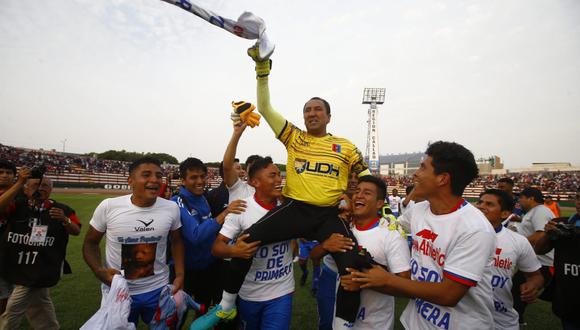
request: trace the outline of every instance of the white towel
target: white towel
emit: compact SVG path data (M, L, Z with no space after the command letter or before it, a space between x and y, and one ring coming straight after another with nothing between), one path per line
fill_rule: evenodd
M259 17L250 12L245 12L241 14L237 21L223 17L211 11L205 9L194 3L190 0L161 0L179 7L231 33L243 38L253 40L258 39L260 55L261 59L266 59L273 53L275 46L269 39L265 31L266 27L264 21Z

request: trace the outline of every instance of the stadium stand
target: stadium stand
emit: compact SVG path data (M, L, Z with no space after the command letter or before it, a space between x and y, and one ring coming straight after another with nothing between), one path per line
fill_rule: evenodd
M18 167L25 166L30 167L45 165L47 169L46 175L54 181L55 187L80 188L100 188L118 190L127 190L127 170L129 162L113 160L99 159L76 154L42 150L19 148L0 144L0 158L6 159L14 163ZM580 184L580 172L528 172L524 173L509 173L505 175L482 175L466 189L464 195L469 198L475 198L487 188L496 186L499 179L506 176L512 178L516 183L514 189L516 193L527 187L537 187L546 195L550 195L555 199L561 201L568 201L573 199ZM381 177L388 185L389 193L396 187L402 194L406 187L412 184L412 176L396 175ZM170 185L174 188L179 184L178 165L163 164L165 179L169 179ZM221 182L218 168L209 167L208 172L208 188L217 187ZM411 159L416 160L416 154L407 154Z

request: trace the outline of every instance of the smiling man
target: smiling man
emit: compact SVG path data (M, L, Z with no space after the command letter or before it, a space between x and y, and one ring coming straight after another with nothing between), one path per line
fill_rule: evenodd
M352 231L361 247L366 249L373 257L374 261L398 276L405 278L410 278L410 259L408 246L406 240L398 231L389 229L389 222L381 216L384 201L387 194L386 184L378 178L373 176L363 176L359 180L356 190L352 197L353 207L352 222ZM361 291L359 283L353 282L351 275L343 275L341 279L341 285L345 290L361 292L361 302L355 323L352 329L356 330L371 329L393 329L395 317L394 306L394 297L381 292L381 288L369 288ZM345 250L351 248L351 243L343 237L333 235L321 244L321 248L312 251L319 257L324 253L330 252L337 248ZM327 323L322 321L328 312L320 315L321 323L320 329L331 329ZM331 308L334 304L334 298L329 302L319 300L319 304L328 304ZM326 265L336 272L336 267L331 264ZM319 310L324 311L324 306L319 306ZM332 285L332 290L336 291L336 285Z
M113 276L124 269L132 301L129 321L137 324L140 316L145 323L149 324L157 308L161 291L169 282L169 269L166 263L167 243L169 238L175 266L174 292L182 288L184 279L183 258L184 254L178 205L157 196L162 184L162 173L159 160L149 157L145 157L134 161L130 166L128 182L132 189L132 194L103 200L95 210L83 246L83 255L86 262L98 279L110 287ZM104 266L101 262L99 243L106 236L106 253ZM145 258L139 257L140 251L146 251L150 255Z
M491 284L493 288L494 306L494 320L496 329L505 330L509 329L514 330L520 329L518 320L519 316L513 306L513 300L511 291L513 284L512 279L517 270L525 275L526 281L520 285L521 300L527 303L535 302L544 282L543 278L539 270L541 266L531 245L525 237L506 228L501 223L513 213L514 200L507 192L497 189L489 189L482 193L477 203L477 208L484 214L496 231L497 243L492 271Z
M173 196L172 200L179 206L182 231L186 253L185 258L185 274L184 291L194 296L197 302L205 304L209 306L217 303L221 298L222 287L219 280L221 272L221 261L211 256L211 248L224 221L227 214L232 212L239 213L245 209L245 201L235 201L217 216L212 216L209 204L204 194L207 183L207 167L201 160L191 157L183 161L180 165L180 175L182 184L177 195Z
M259 242L246 243L247 234L238 236L276 206L282 190L280 171L270 157L256 159L249 171L249 184L255 188L255 194L245 199L248 208L244 213L228 215L212 250L215 256L225 258L236 257L246 259L253 259L252 267L248 273L241 288L238 301L243 328L247 330L281 330L289 328L292 308L292 293L294 289L293 266L293 258L290 240L275 243L259 247ZM228 245L229 240L236 239L236 244Z
M410 208L399 218L401 222L413 236L411 258L411 280L392 275L380 267L374 267L368 272L353 272L353 281L362 283L362 287L382 287L382 292L411 298L401 317L401 322L406 329L490 329L494 327L492 307L491 269L496 245L496 239L492 226L482 213L462 198L465 187L477 176L478 170L473 154L463 146L453 142L438 141L428 145L426 156L414 176L416 194L427 199Z

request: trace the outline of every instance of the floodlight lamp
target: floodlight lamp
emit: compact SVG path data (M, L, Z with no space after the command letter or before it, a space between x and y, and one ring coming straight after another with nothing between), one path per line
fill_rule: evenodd
M384 88L364 88L362 105L363 104L383 104L385 99L385 93L386 89Z

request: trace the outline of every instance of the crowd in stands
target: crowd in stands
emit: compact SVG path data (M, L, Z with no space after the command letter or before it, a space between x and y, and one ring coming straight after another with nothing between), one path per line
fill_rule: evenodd
M71 154L59 153L52 151L24 149L0 145L0 158L8 160L19 166L25 166L30 168L41 165L45 166L48 173L58 174L65 173L110 173L123 174L127 172L129 162L113 160L106 160Z
M129 162L114 160L110 160L59 152L18 148L0 144L0 158L8 160L19 166L34 167L42 164L46 166L48 173L57 175L65 173L88 174L104 173L115 174L126 174ZM576 191L580 185L580 173L574 172L537 172L533 173L510 173L506 176L515 181L515 191L520 191L527 187L536 187L545 192L556 195ZM411 185L413 181L412 176L383 176L382 179L387 183L388 187L405 187ZM484 175L477 178L470 186L475 187L495 187L498 180L507 175ZM211 188L218 186L221 182L217 168L209 168L208 169L208 182ZM165 174L173 180L178 179L179 173L176 165L168 165L164 167Z
M481 186L486 187L491 187L496 186L499 179L506 176L512 179L515 183L514 190L520 191L527 187L535 187L543 191L551 194L555 194L572 192L576 192L580 185L580 173L574 172L537 172L533 173L510 173L507 175L492 175L480 176L470 185L473 187L477 187Z

